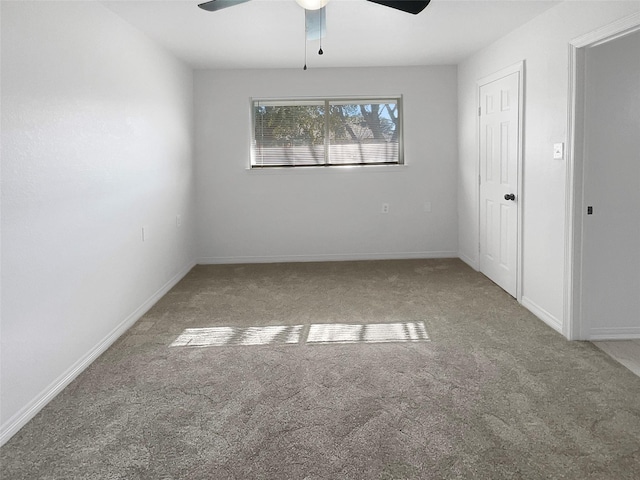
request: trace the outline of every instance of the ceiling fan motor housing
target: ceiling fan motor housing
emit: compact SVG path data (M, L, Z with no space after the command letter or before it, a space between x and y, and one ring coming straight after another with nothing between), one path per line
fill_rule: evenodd
M323 8L327 4L329 0L295 0L300 6L306 10L317 10Z

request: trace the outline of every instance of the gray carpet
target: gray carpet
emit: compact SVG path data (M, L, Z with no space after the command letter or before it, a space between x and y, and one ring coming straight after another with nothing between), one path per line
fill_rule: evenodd
M501 479L505 478L640 479L640 379L589 343L567 342L484 277L457 260L398 261L196 267L149 312L0 450L1 479ZM359 324L423 322L430 341L378 343L310 344L302 338L294 343L278 341L261 345L240 345L236 342L208 347L170 346L188 328L234 327L246 333L247 327L308 325L331 323Z

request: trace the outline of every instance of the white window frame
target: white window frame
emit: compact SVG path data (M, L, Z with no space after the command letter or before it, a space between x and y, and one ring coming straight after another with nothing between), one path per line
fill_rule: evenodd
M392 169L405 166L403 142L403 98L401 94L396 95L374 96L342 96L320 97L250 97L251 123L251 155L248 169L254 171L270 171L282 169L286 170L341 169L349 168ZM393 103L397 106L398 121L397 125L398 133L398 151L397 162L374 162L368 163L364 162L345 164L347 163L327 163L329 143L325 134L325 163L318 164L291 165L286 163L270 165L261 165L257 162L255 133L256 129L256 102L265 105L271 104L276 105L304 105L317 104L323 102L327 112L327 107L332 104L370 104Z

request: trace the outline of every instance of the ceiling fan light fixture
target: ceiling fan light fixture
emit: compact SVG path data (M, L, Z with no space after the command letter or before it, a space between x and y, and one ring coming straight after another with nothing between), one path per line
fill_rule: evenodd
M295 0L300 6L306 10L317 10L322 8L325 7L329 0Z

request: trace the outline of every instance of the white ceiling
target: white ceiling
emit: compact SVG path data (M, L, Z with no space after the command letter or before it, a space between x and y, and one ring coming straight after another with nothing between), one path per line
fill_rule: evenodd
M421 13L416 16L363 0L330 0L326 12L327 33L322 44L324 55L318 56L318 41L308 43L308 62L309 68L455 64L560 2L545 0L435 0ZM304 63L304 10L293 0L255 0L214 12L205 12L196 5L206 0L101 1L104 5L195 68L300 68Z

